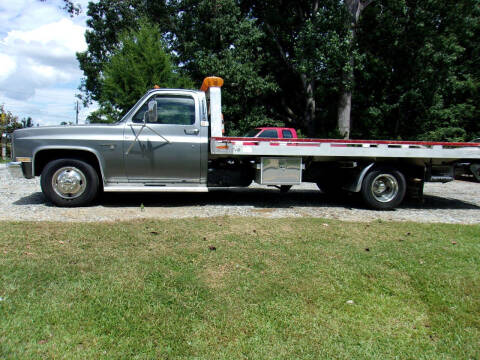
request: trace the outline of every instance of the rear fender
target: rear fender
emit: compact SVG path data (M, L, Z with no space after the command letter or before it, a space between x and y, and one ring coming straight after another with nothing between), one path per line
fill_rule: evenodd
M345 187L343 188L351 192L360 192L364 177L365 177L368 172L368 171L376 164L372 162L366 166L359 172L357 177L352 180L351 184Z

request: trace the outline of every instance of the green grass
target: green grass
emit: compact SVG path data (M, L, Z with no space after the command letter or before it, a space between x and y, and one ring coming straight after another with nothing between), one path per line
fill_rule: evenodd
M368 224L312 219L273 219L223 218L100 224L0 223L0 346L0 358L15 359L61 358L76 359L118 358L133 359L460 359L479 359L480 352L480 226L472 226L377 222Z
M11 159L7 158L5 160L0 157L0 163L7 163L11 161Z

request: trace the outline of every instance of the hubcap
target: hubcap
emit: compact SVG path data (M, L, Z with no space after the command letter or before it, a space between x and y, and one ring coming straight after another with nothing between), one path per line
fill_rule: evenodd
M396 198L399 190L398 183L397 179L393 175L387 174L380 174L373 180L371 188L372 194L375 199L380 202L389 202Z
M85 191L87 182L85 176L82 171L77 168L73 167L62 167L56 171L52 178L52 186L57 195L65 199L73 199L79 197Z

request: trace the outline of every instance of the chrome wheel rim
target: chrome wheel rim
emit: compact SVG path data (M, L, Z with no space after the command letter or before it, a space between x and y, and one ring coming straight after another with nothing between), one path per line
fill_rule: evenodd
M380 174L373 180L371 188L371 192L374 198L378 201L384 203L389 202L395 199L399 191L399 187L397 179L393 175L387 174Z
M82 171L77 168L73 167L62 167L55 172L52 178L52 187L57 195L65 199L73 199L78 197L82 195L86 188L87 182L85 176Z

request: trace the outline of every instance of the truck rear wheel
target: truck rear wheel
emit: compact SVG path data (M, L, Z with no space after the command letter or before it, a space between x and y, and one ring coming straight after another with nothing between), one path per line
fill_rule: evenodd
M94 200L98 193L99 189L99 178L95 169L89 164L83 161L75 159L58 159L50 162L46 165L41 174L41 187L44 194L51 202L58 206L65 207L72 207L88 205Z
M388 210L397 207L404 199L406 191L406 179L400 171L390 168L378 168L369 172L365 177L362 184L361 193L363 199L368 206L378 210Z

